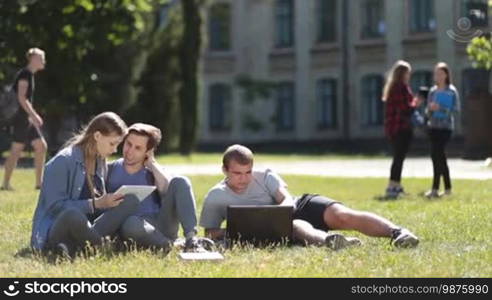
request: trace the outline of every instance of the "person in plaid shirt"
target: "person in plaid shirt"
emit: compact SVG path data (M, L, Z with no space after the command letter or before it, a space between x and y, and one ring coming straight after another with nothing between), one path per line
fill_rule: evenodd
M393 149L393 159L392 163L389 183L386 192L386 196L390 198L395 198L404 193L404 190L401 184L401 174L404 160L407 154L413 135L411 116L415 108L421 104L421 100L413 96L409 83L411 74L411 67L409 63L399 59L393 66L389 73L388 78L383 93L383 100L386 104L385 117L385 133L391 144Z

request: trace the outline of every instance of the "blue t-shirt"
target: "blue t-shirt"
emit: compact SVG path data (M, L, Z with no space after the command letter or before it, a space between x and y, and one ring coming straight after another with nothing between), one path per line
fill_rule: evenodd
M460 101L459 94L457 90L453 85L449 85L444 89L440 90L434 85L429 92L428 99L428 103L435 102L441 107L438 111L428 111L428 125L430 128L445 129L453 130L455 126L455 116L459 111L461 106Z
M123 185L153 185L149 180L151 177L151 171L144 167L136 173L130 174L126 171L123 165L123 159L119 159L111 163L109 167L109 176L107 184L107 189L109 193L113 193L120 187ZM160 200L158 194L154 192L142 201L136 214L137 215L142 216L151 214L155 214L159 212L160 204L159 206Z

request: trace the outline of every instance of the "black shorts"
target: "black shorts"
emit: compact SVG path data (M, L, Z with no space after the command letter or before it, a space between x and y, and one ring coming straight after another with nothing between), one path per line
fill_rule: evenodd
M326 224L324 220L324 213L327 207L340 202L330 199L326 197L314 194L305 194L296 201L296 208L294 212L293 219L300 219L308 222L315 228L320 230L327 231L330 229Z
M39 138L43 137L39 131L29 122L27 114L23 111L19 111L16 115L13 122L13 141L17 143L28 144L33 141Z

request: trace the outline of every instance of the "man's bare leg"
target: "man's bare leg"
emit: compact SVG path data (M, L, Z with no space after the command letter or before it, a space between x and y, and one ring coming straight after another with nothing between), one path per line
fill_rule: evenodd
M41 187L44 168L47 150L47 144L44 138L38 138L32 142L32 144L34 151L34 155L35 177L35 185L36 189Z
M5 169L4 177L2 187L2 189L11 190L12 188L10 184L11 177L15 168L16 168L19 159L24 149L25 145L21 143L13 142L11 146L10 154L8 158L6 159L4 167Z
M398 247L414 247L418 245L419 241L418 237L408 230L404 228L397 226L387 219L372 213L354 210L346 207L338 203L336 203L326 208L324 215L325 222L328 227L335 230L355 230L367 235L377 237L388 237L392 239L394 245Z
M336 233L331 234L321 230L314 228L309 222L299 219L295 219L293 222L293 234L294 240L309 245L325 245L334 250L338 250L344 248L348 246L357 245L361 244L360 240L356 238L346 237L340 234Z

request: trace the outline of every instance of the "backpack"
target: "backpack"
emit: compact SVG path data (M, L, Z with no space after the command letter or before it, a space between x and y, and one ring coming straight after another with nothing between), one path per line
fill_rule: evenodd
M10 123L13 119L19 109L19 105L16 92L14 91L13 86L6 86L3 91L0 92L0 124L6 125Z

